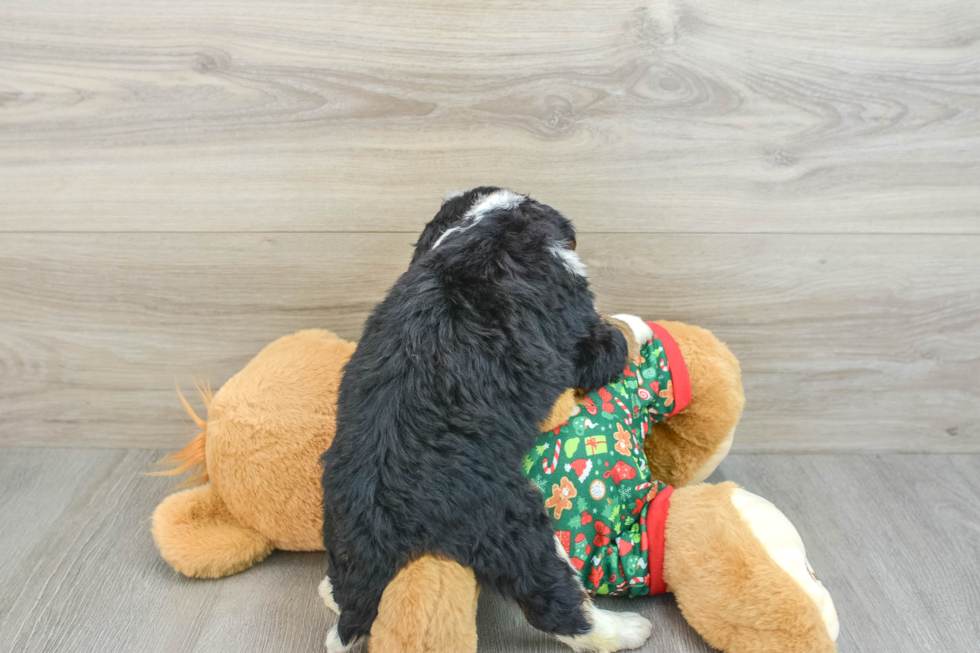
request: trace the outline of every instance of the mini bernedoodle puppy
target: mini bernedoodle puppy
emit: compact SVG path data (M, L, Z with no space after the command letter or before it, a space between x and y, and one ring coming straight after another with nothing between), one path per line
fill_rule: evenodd
M384 588L408 561L427 552L445 556L473 569L480 583L518 601L531 625L556 636L577 650L610 651L639 646L649 636L651 624L640 615L599 610L588 598L556 539L540 493L521 474L521 460L539 434L538 427L561 392L570 386L593 391L619 376L627 360L627 344L621 332L601 319L577 253L573 225L555 209L505 189L481 187L448 198L421 235L409 267L370 316L339 388L336 438L323 462L324 540L329 562L326 584L340 610L339 622L327 638L328 652L341 653L370 632Z

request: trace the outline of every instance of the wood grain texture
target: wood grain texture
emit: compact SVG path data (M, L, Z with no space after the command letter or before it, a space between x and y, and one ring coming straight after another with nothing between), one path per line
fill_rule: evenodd
M323 554L278 552L248 572L218 581L193 581L176 574L158 556L149 533L148 515L168 491L171 480L141 476L160 451L5 449L0 456L0 517L4 526L0 548L0 650L22 653L61 651L239 653L277 651L322 653L324 636L333 622L314 591L326 565ZM841 619L840 651L973 653L980 634L975 616L980 610L980 456L731 455L710 480L733 480L776 503L797 526L807 546L808 558L833 596ZM484 591L477 618L481 653L559 653L568 650L528 626L514 605ZM603 599L602 608L640 611L654 623L653 635L642 652L707 653L711 650L687 624L670 595L639 600Z
M980 4L968 0L789 3L772 0L733 5L719 0L656 0L644 5L618 0L465 3L321 2L250 0L108 0L104 2L10 0L0 10L0 231L418 231L443 191L486 183L513 185L565 210L585 231L614 232L980 233Z
M731 480L774 502L798 528L813 566L834 597L842 628L838 642L841 653L864 651L944 651L962 653L974 652L980 637L980 623L977 619L980 601L980 456L822 456L730 456L711 480Z
M327 625L325 610L314 592L323 572L324 556L310 556L296 567L288 555L274 557L251 574L229 578L227 583L198 582L177 575L156 553L149 530L149 517L170 484L141 475L152 468L155 452L49 450L40 455L30 450L7 449L0 456L0 501L5 533L0 543L0 585L17 590L0 592L0 649L21 653L103 651L322 651Z
M748 403L736 438L735 451L980 451L980 239L948 236L682 235L592 235L579 240L602 309L704 325L726 341L741 362ZM175 381L188 388L193 377L218 387L271 340L303 328L327 328L355 340L368 313L408 263L413 238L399 234L10 234L0 237L0 307L0 445L181 447L189 433L174 391Z

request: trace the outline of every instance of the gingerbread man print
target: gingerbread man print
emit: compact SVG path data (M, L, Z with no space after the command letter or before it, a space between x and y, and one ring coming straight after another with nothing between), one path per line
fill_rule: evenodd
M617 430L614 436L617 442L614 449L623 456L628 456L632 451L632 436L631 432L624 429L621 423L617 423Z
M554 519L560 519L563 511L571 508L572 506L570 499L576 497L578 493L576 487L569 481L568 477L562 476L560 484L553 484L552 489L553 495L545 501L545 506L550 509L554 508Z

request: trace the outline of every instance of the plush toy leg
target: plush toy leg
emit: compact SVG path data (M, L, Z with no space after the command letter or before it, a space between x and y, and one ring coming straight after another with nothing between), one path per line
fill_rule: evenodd
M691 403L679 413L653 426L645 441L645 451L652 476L675 487L701 482L712 473L731 448L735 428L740 418L744 400L739 363L727 347L708 331L702 328L681 323L663 321L658 323L666 329L678 344L690 376L692 395Z
M378 614L372 628L369 643L369 653L473 653L477 648L476 616L479 587L472 571L450 560L433 556L425 556L412 562L400 571L383 592Z
M219 578L242 571L265 558L273 549L272 543L256 531L238 523L209 484L169 495L155 510L152 520L152 534L163 558L177 571L187 576L199 578Z
M829 594L810 569L798 534L787 518L770 503L729 482L718 485L700 485L679 489L672 494L665 535L664 578L688 621L711 645L727 653L834 653L838 628L837 616Z

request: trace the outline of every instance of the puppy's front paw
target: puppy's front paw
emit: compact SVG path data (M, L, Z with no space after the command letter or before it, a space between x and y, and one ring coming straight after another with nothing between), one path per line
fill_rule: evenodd
M328 576L325 576L318 588L318 593L324 602L327 608L339 616L341 610L335 601L332 595L332 584L331 584Z
M627 324L632 331L636 342L640 347L653 338L653 333L651 328L640 317L629 314L619 314L611 316L611 318Z
M652 631L652 626L651 622L638 613L626 612L621 613L616 613L620 621L620 632L621 636L619 650L639 648L649 637Z
M615 317L608 317L604 316L604 320L617 329L623 336L627 346L627 353L625 363L626 364L637 359L640 353L640 344L637 340L631 325Z

